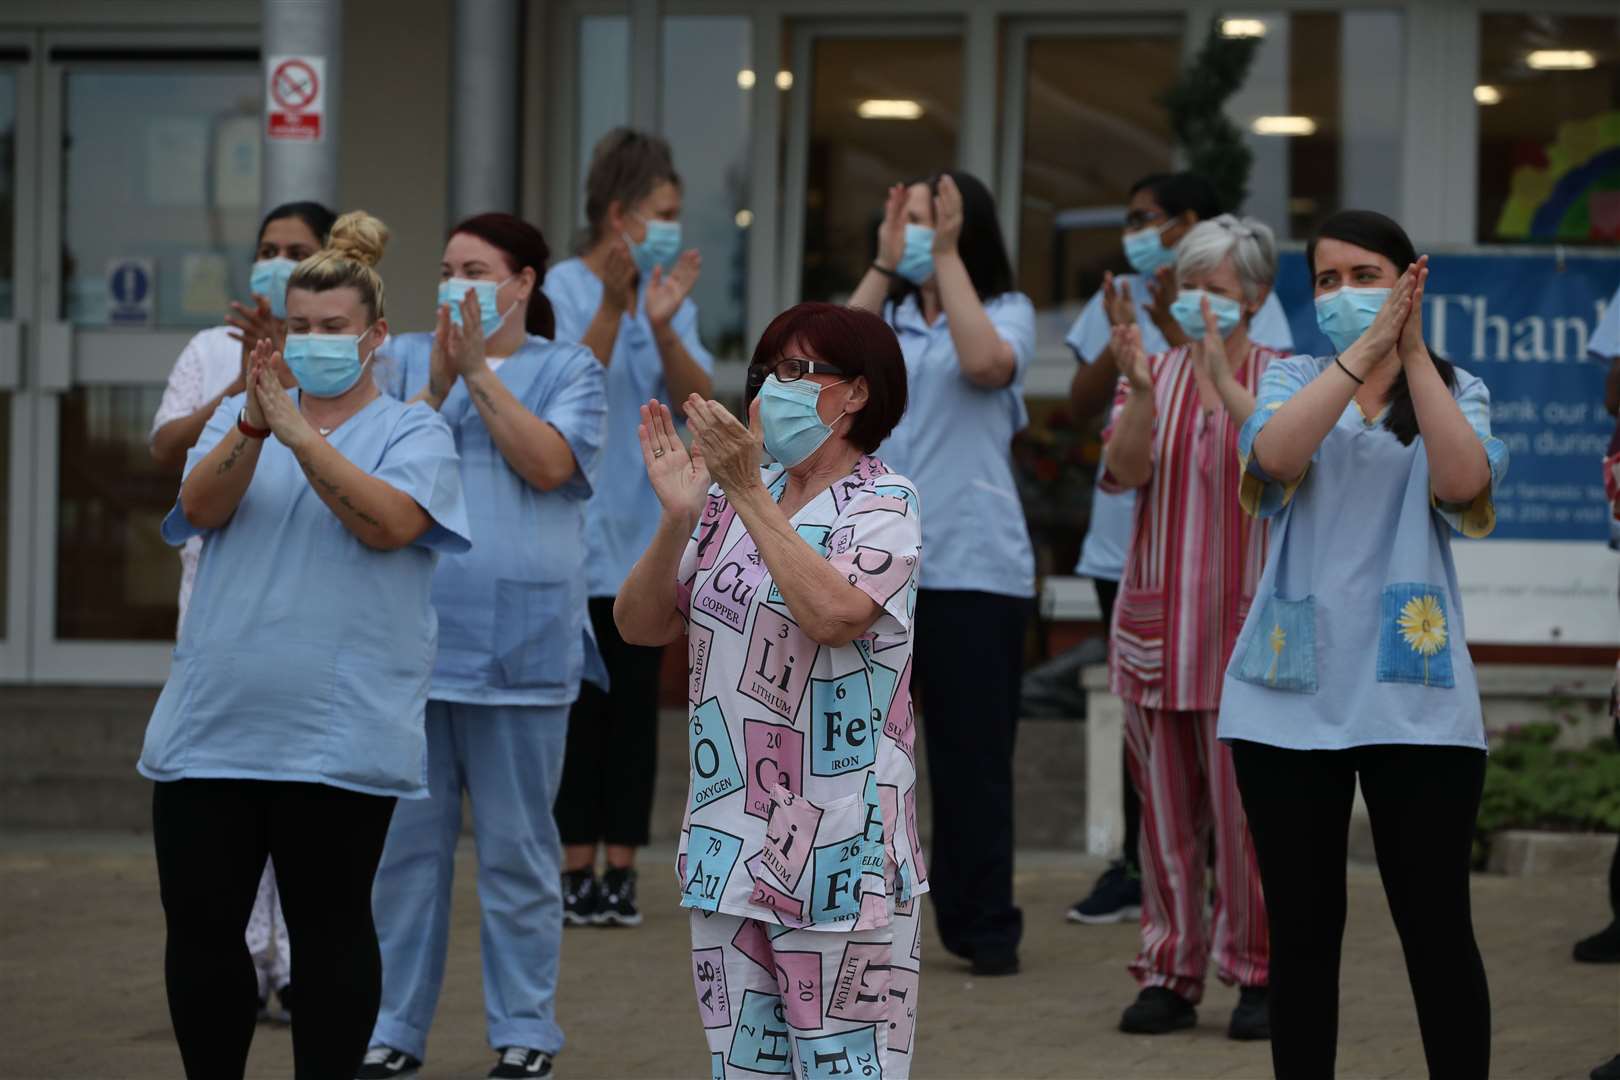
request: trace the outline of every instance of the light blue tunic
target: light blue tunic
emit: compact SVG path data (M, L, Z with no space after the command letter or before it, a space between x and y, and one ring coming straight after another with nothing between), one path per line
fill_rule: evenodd
M1456 400L1484 446L1490 469L1491 487L1468 506L1437 505L1432 496L1428 460L1421 435L1406 447L1377 420L1366 422L1353 400L1315 453L1306 475L1291 489L1267 478L1251 457L1255 436L1289 397L1334 365L1332 358L1291 358L1274 362L1262 378L1256 410L1238 438L1245 469L1242 500L1246 509L1272 521L1266 567L1225 676L1218 731L1221 739L1242 739L1290 749L1331 750L1378 743L1486 747L1477 681L1468 651L1450 532L1481 538L1495 527L1493 495L1508 470L1508 449L1490 433L1490 395L1483 381L1457 369Z
M1075 574L1115 582L1122 578L1134 520L1135 489L1110 494L1097 485L1093 489L1090 521ZM1065 340L1081 363L1093 363L1109 344L1111 329L1103 303L1103 293L1099 290L1084 307ZM1270 293L1251 323L1250 338L1256 343L1286 354L1294 350L1292 332L1274 291ZM1138 274L1116 275L1116 287L1129 287L1145 351L1151 356L1168 350L1169 344L1148 313L1152 298L1146 277Z
M1022 386L1035 349L1035 311L1027 295L1010 291L983 303L996 332L1013 347L1016 371L1008 386L993 389L973 384L962 373L945 314L931 326L926 323L914 295L885 312L898 337L907 368L907 410L876 455L894 471L911 478L928 512L924 522L921 588L981 591L1023 598L1035 596L1034 556L1011 463L1011 439L1028 424Z
M590 476L595 491L586 509L587 558L585 571L589 597L615 597L631 568L648 547L660 517L660 506L646 475L637 432L640 406L655 398L670 406L679 423L683 417L677 403L671 402L651 324L640 306L622 317L611 360L606 370L607 425L598 462ZM580 342L602 302L603 282L577 257L553 266L544 277L543 290L552 303L556 317L556 339L561 342ZM705 371L712 373L715 362L698 337L698 309L689 299L678 308L671 325L691 358Z
M138 770L150 779L229 778L322 783L368 794L417 798L426 796L424 714L437 637L437 622L429 594L438 557L468 551L471 534L452 434L442 419L424 404L407 406L382 394L329 434L329 443L354 465L411 496L434 521L417 543L389 553L362 545L321 500L289 450L273 437L265 441L251 482L229 522L217 529L197 529L188 522L178 500L162 524L162 536L174 546L200 534L204 540L192 603L174 653L172 670L148 726ZM186 473L234 430L244 396L224 400L187 458Z
M439 412L454 434L469 517L478 542L469 553L445 556L434 578L432 598L439 615L439 645L432 683L432 699L483 705L566 705L576 700L581 673L600 681L598 656L588 627L585 585L585 506L592 489L587 477L601 449L605 405L603 368L585 348L534 337L500 365L495 375L521 404L558 431L571 448L578 466L572 479L551 492L540 492L513 470L501 454L462 380L457 381ZM409 334L394 339L379 375L388 394L411 398L428 383L431 334Z

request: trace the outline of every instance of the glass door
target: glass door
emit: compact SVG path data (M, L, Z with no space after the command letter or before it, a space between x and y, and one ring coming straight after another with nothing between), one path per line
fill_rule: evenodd
M259 212L259 65L252 41L221 49L216 36L205 51L149 51L154 43L47 39L41 90L41 161L37 311L40 317L33 397L32 679L147 684L165 678L177 620L178 556L159 536L159 524L174 502L180 475L155 463L148 449L148 432L174 361L196 331L221 324L229 299L245 295Z
M23 391L25 323L33 301L30 277L18 269L32 264L36 189L32 163L37 162L34 47L33 35L0 36L0 679L17 679L26 675L28 660L28 595L25 586L28 573L29 539L23 524L28 518L25 509L31 489L29 401Z

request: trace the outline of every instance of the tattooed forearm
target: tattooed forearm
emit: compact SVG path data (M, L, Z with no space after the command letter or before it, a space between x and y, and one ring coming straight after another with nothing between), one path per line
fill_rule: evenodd
M382 523L359 507L353 504L349 496L341 491L336 483L319 474L312 464L303 463L302 467L312 482L327 493L340 505L352 513L361 521L375 528L382 528Z
M216 475L223 475L232 469L247 446L248 441L245 436L240 437L225 459L217 466Z
M497 411L496 404L491 396L483 387L474 385L473 390L474 392L490 414L494 415Z

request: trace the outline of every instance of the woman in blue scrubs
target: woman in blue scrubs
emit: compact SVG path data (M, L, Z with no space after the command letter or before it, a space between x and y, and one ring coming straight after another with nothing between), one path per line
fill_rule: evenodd
M914 481L927 514L918 609L919 624L937 628L917 639L915 659L925 723L934 820L929 861L937 924L945 949L970 961L977 975L1016 973L1023 918L1013 899L1013 756L1025 635L1035 590L1033 553L1011 466L1010 440L1028 421L1021 388L1035 345L1034 309L1028 297L1016 291L990 193L971 175L954 172L890 189L875 259L849 303L884 315L899 337L907 368L910 404L904 417L880 449L882 460Z
M425 796L423 714L438 634L429 592L438 556L469 550L469 530L451 431L431 409L382 396L369 374L370 359L387 334L381 281L373 269L388 236L380 221L355 212L334 223L327 248L298 264L289 281L285 362L300 387L289 393L278 376L283 356L262 338L251 358L246 393L224 399L191 452L177 503L163 523L163 538L176 546L197 535L203 542L196 585L167 682L149 724L138 769L154 781L154 842L168 934L165 969L171 1016L188 1078L242 1077L258 1011L256 976L243 935L267 856L274 860L289 935L308 983L292 1031L296 1077L324 1080L356 1074L378 1006L381 977L370 890L396 802Z
M541 288L550 251L538 230L510 215L489 212L457 225L444 249L436 331L395 338L383 379L389 393L433 406L453 430L477 548L440 563L431 594L440 619L439 646L426 713L428 798L396 814L377 879L374 904L384 957L384 999L360 1078L409 1076L420 1067L444 973L454 864L464 790L473 803L488 1039L499 1056L490 1077L546 1077L564 1041L554 1008L562 923L559 839L552 812L562 768L569 707L578 694L582 673L598 664L586 623L584 504L592 491L587 477L601 446L605 410L602 367L586 348L552 342L553 315Z

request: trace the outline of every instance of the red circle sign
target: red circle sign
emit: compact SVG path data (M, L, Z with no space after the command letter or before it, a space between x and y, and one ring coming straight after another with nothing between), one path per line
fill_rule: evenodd
M320 86L315 70L307 63L298 59L289 59L280 64L273 72L270 81L271 94L277 104L284 109L295 111L309 106L316 98Z

